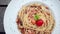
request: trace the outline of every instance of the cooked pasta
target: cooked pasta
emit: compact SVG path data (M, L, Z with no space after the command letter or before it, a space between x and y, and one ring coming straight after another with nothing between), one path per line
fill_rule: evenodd
M22 33L23 34L51 34L51 33L53 29L55 24L54 17L53 17L50 9L46 6L41 4L35 3L31 4L30 4L22 7L20 11L18 12L17 23L19 29Z

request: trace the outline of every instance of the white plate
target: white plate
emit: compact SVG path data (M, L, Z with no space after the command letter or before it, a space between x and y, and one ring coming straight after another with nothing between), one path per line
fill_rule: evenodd
M16 19L18 12L22 5L23 5L30 2L37 1L41 2L49 6L50 9L51 7L53 14L54 12L55 23L56 21L55 25L56 24L54 29L52 33L53 34L60 34L60 13L59 15L60 11L60 1L58 0L12 0L9 4L5 12L4 17L4 27L6 34L21 34L21 32L19 32L17 28Z

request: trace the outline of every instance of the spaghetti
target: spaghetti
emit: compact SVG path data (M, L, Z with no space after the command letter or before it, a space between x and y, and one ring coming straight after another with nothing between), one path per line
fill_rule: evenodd
M30 4L26 6L23 6L19 12L18 13L17 21L16 21L19 29L22 33L23 34L51 34L51 33L53 29L55 24L54 25L55 22L50 9L47 7L41 4L35 3L31 4Z

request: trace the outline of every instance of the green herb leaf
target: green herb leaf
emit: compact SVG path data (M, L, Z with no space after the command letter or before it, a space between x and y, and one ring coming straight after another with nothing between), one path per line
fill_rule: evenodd
M39 19L39 15L36 14L34 17L35 20L38 20Z

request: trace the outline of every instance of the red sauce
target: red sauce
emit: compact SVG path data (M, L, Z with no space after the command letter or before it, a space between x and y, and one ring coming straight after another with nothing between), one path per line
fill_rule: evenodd
M20 19L16 18L18 19L16 21L18 25L20 23Z
M19 24L22 25L22 22L18 17L16 21L18 25Z

